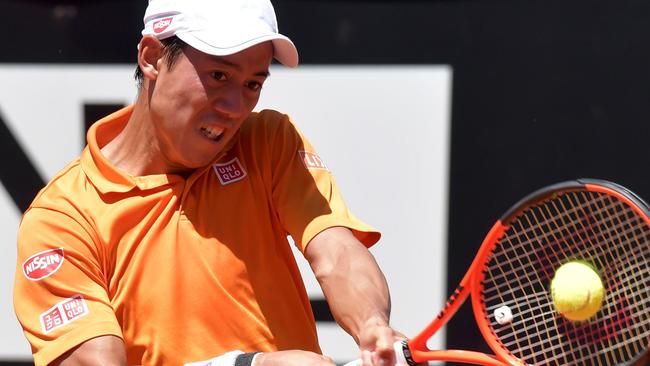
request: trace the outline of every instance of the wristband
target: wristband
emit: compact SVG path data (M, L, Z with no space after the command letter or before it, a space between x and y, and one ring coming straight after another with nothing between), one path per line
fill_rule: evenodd
M235 366L252 366L253 361L255 357L260 352L251 352L247 353L243 353L238 355L235 360L234 365Z
M185 363L184 366L235 366L236 362L238 356L244 354L242 351L236 350L235 351L231 351L224 354L218 357L213 358L209 360L200 361L196 362Z

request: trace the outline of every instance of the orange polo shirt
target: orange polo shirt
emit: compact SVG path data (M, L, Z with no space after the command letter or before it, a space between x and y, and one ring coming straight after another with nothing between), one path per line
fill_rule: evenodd
M313 317L307 295L287 238L290 234L301 252L316 234L331 226L348 226L364 244L370 246L379 239L379 232L356 219L348 210L332 176L315 151L285 115L268 110L250 115L225 153L210 166L198 170L186 179L176 175L130 176L119 170L102 156L100 149L123 129L133 109L128 107L97 122L88 132L88 145L80 157L65 168L39 193L23 217L18 235L18 257L14 296L16 314L32 347L36 364L45 365L86 340L103 335L114 335L124 339L129 365L176 365L211 358L234 349L265 351L292 349L320 351Z

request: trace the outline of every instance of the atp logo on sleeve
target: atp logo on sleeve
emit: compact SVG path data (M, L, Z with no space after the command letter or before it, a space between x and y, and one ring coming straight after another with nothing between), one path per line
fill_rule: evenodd
M301 150L300 149L299 154L303 163L307 169L318 169L329 170L325 164L319 156L315 153L307 151Z
M63 248L56 248L37 253L28 258L23 264L23 272L26 278L33 281L37 281L47 277L53 274L60 268L64 261L64 252Z

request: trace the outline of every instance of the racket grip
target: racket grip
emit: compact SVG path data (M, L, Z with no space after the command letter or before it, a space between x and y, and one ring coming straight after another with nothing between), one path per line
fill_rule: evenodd
M406 355L405 357L405 352L408 352L408 348L406 339L401 341L396 341L393 346L395 353L396 358L396 362L395 366L407 366L412 364L407 361ZM362 363L360 359L355 360L345 364L342 366L361 366Z

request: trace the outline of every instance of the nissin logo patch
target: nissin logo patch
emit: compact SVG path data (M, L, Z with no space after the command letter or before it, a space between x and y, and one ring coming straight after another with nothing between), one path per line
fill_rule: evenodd
M153 29L154 33L158 34L164 31L168 28L169 25L171 25L173 19L172 17L168 17L157 21L153 23Z
M34 254L23 263L23 273L28 279L36 281L47 277L53 274L60 268L64 260L64 252L63 248L52 249L44 251Z
M225 163L218 163L213 165L213 168L218 178L222 185L225 185L241 180L247 176L247 174L237 157Z

